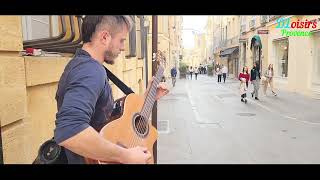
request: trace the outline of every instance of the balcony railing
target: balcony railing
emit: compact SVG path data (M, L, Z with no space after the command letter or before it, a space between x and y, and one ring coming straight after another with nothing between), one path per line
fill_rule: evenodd
M250 29L253 29L255 26L255 20L253 18L251 21L250 19L249 25Z
M241 24L240 31L242 33L246 32L246 25L244 23L242 26Z
M239 36L236 36L227 40L227 46L229 47L230 46L234 46L238 44L239 42Z
M217 47L216 45L214 49L219 48L224 48L232 46L236 46L239 42L239 36L234 36L236 37L230 38L226 40L221 41Z
M269 20L269 16L265 15L261 16L261 24L264 24L268 22Z
M280 15L270 15L269 17L269 21L271 21L279 18L280 17L282 16Z

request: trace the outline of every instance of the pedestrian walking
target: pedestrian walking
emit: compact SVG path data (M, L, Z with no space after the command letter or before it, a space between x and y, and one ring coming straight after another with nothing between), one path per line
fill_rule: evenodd
M222 72L224 83L225 83L227 72L228 74L228 68L226 66L222 66Z
M199 72L199 68L197 67L196 66L194 70L195 76L196 81L197 80L197 76Z
M270 87L272 92L274 96L278 96L277 95L274 90L273 81L274 73L273 68L273 64L269 64L268 68L265 72L264 75L265 79L263 83L263 91L265 96L267 95L266 93L268 85L269 83L270 85Z
M191 79L192 80L193 69L191 65L189 70Z
M172 67L171 72L172 84L174 88L176 82L176 78L177 72L176 67Z
M259 90L260 86L260 81L261 79L260 70L258 65L255 61L253 68L252 68L250 73L251 77L250 75L250 80L254 87L254 91L251 94L253 98L254 96L256 100L259 100L258 95Z
M218 77L218 83L222 82L221 81L222 72L219 66L218 65L216 72L216 73Z
M246 93L248 89L248 84L250 77L249 73L248 72L248 68L245 66L242 71L239 75L238 79L240 80L240 88L241 102L243 102L247 103L247 101L246 97L247 97Z

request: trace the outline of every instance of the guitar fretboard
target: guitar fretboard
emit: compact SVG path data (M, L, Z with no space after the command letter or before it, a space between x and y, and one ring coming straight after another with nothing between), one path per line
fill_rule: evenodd
M155 102L156 97L157 87L159 84L161 80L163 75L164 69L162 66L159 66L158 70L152 82L151 87L147 94L143 107L141 111L141 114L145 120L148 120L151 114L152 108Z

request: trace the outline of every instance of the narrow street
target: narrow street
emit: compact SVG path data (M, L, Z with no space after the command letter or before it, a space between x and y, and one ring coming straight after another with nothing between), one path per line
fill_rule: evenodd
M217 84L217 78L204 75L199 75L198 80L178 79L175 87L171 87L171 80L166 81L171 90L169 94L161 99L158 103L158 128L159 132L158 147L158 163L161 164L211 163L209 164L229 163L233 164L244 163L320 163L320 143L319 139L320 135L320 101L302 96L298 94L284 91L277 91L278 95L277 97L271 95L270 90L267 98L262 95L262 87L260 87L260 101L254 100L249 93L248 94L248 104L241 103L238 88L239 84L238 81L227 79L226 83ZM252 85L250 84L248 92L252 92Z

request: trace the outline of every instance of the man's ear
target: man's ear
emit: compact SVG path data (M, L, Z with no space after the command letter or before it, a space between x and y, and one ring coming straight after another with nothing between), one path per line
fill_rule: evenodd
M102 41L107 44L109 44L110 43L112 38L111 39L111 35L109 31L101 31L101 36L100 36Z

